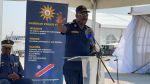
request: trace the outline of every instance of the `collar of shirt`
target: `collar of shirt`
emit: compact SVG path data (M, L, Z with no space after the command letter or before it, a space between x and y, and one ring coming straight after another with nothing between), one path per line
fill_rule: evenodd
M86 25L82 26L84 27L79 26L79 25L76 20L75 18L73 21L73 23L75 23L80 30L86 30Z

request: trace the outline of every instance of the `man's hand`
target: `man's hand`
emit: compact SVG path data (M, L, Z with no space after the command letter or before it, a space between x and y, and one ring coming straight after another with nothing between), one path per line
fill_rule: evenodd
M66 27L63 26L63 21L64 21L62 16L62 12L58 13L58 15L56 21L58 25L58 31L64 33L67 31Z
M56 19L57 24L62 24L63 22L62 12L60 12L59 14L58 12L57 21Z
M8 75L8 78L12 80L15 80L20 79L20 76L14 72L13 73Z

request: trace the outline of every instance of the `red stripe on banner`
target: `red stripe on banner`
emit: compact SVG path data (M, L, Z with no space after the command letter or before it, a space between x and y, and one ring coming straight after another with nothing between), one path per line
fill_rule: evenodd
M35 74L35 76L36 78L41 76L53 68L54 68L54 64L50 64L48 65L44 68Z

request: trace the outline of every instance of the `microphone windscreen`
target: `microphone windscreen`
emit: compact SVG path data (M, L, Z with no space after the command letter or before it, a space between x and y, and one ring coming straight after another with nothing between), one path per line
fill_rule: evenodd
M91 28L87 28L85 31L85 34L88 39L92 38L94 34L93 30Z

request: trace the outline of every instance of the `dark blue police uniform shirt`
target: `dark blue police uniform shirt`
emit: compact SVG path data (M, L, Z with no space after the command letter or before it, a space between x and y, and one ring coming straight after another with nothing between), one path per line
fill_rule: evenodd
M90 52L90 41L87 37L86 39L85 31L88 27L89 29L89 27L85 25L83 29L80 28L78 24L77 24L75 20L73 20L73 22L65 24L66 28L67 28L67 32L65 33L61 33L65 35L66 35L66 39L65 52L65 57L69 57L80 56L88 56L88 55ZM67 69L67 70L69 69L73 70L71 69L76 70L82 70L82 65L81 61L67 61L65 60L64 66L64 70Z
M13 72L17 73L20 77L23 76L23 69L20 62L19 61L19 57L12 54L10 55L2 55L1 53L1 57L0 70L0 79L7 79L9 74L12 74Z
M87 56L90 52L90 41L87 37L86 39L85 31L88 27L89 29L89 27L85 25L83 29L80 28L78 24L77 24L75 20L74 19L72 23L69 23L65 24L66 28L67 28L67 32L65 33L66 37L66 44L65 49L66 47L65 56L67 57L82 56Z

